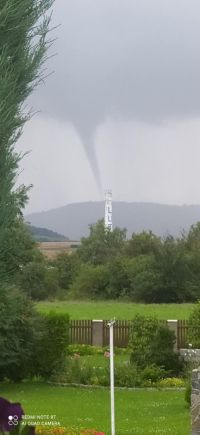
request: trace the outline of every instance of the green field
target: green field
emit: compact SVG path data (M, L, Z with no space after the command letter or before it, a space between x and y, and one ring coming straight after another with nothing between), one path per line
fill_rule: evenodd
M192 304L144 304L130 303L111 301L100 301L90 302L79 301L81 302L73 301L65 301L45 302L47 301L37 303L37 308L40 312L45 313L53 309L58 312L65 312L69 313L71 319L98 319L107 320L114 317L120 320L131 319L138 313L146 316L153 315L162 320L173 319L179 320L188 318L194 305Z
M59 387L35 383L22 383L20 384L0 384L0 395L12 401L18 401L22 404L26 414L32 415L49 414L56 415L56 420L60 422L62 426L81 426L87 428L95 428L100 431L104 431L106 435L110 435L110 414L109 389L84 389ZM116 435L142 434L146 435L153 434L188 435L190 423L190 414L185 405L183 391L160 391L156 390L142 391L116 390Z

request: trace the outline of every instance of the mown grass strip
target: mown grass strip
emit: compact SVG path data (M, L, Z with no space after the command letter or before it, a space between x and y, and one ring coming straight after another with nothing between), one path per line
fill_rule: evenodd
M80 319L101 319L106 320L115 317L120 320L130 320L137 314L148 316L152 315L162 320L173 319L181 320L188 319L194 305L192 304L142 304L111 301L70 301L60 301L48 302L40 302L36 304L38 311L45 313L53 309L58 312L65 312L69 313L71 319L79 320Z

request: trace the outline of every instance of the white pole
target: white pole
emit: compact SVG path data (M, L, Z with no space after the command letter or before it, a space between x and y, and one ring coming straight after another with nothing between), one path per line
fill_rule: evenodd
M110 387L111 407L111 435L115 435L115 407L114 388L114 355L113 336L113 328L115 321L116 320L113 320L109 322L108 325L110 328Z

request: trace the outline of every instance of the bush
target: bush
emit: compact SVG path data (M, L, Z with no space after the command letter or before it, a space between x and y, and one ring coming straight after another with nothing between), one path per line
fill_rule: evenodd
M167 388L175 387L177 388L181 388L185 387L185 380L180 378L172 377L173 378L169 378L161 379L158 383L157 381L157 385L158 387Z
M2 381L5 377L14 381L19 381L26 377L31 376L33 367L32 364L35 357L34 350L34 346L36 335L37 315L30 301L14 287L8 287L1 285L0 288L0 378Z
M132 328L129 345L131 350L131 362L142 369L149 365L155 365L164 369L167 373L175 376L183 370L183 363L180 361L178 356L173 350L175 339L174 333L167 328L167 326L160 324L156 318L151 317L147 318L139 315L137 315L132 323Z
M131 364L127 364L129 365L124 365L116 366L115 369L115 385L121 387L137 387L141 386L141 377L136 367L135 367Z
M60 373L65 367L65 365L69 340L69 318L68 314L58 314L52 311L50 313L40 317L40 329L41 333L37 343L36 350L36 373L35 374L43 376L44 378L48 378L52 376L56 373Z
M165 370L160 367L158 367L155 365L150 365L152 366L147 366L143 369L141 373L141 377L145 384L145 381L150 381L150 383L156 383L162 378L166 375L166 374Z

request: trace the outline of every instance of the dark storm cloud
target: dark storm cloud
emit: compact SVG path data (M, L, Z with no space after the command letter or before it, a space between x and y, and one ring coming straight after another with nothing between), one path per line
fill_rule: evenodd
M108 117L123 120L135 119L153 123L169 118L191 117L200 114L200 0L63 0L56 0L54 10L54 23L62 25L53 33L58 37L53 49L58 55L50 60L48 67L56 72L48 80L46 86L40 88L36 95L38 105L47 115L72 122L80 136L94 171L98 174L98 168L93 144L96 128Z

